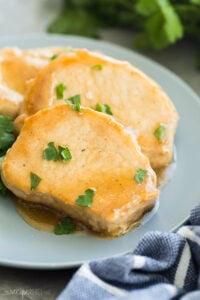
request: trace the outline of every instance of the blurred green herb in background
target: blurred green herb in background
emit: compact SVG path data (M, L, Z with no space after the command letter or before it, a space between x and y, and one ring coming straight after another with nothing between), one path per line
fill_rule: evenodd
M121 27L128 28L136 32L135 45L140 48L145 48L162 49L167 47L179 40L185 37L190 37L200 46L200 0L113 0L63 0L63 8L61 14L48 26L48 31L54 33L62 33L99 38L100 36L100 30L109 27Z
M14 127L13 122L10 117L0 115L0 164L1 162L1 157L3 157L11 146L15 140L14 131Z

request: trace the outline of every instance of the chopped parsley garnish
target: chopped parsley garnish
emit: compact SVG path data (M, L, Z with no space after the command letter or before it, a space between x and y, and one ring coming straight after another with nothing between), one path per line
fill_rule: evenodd
M96 110L97 111L111 115L113 115L113 114L109 105L107 104L103 104L97 103L95 108Z
M2 181L1 176L0 179L0 195L1 193L4 197L6 194L7 188L5 186Z
M56 95L58 100L63 99L64 94L64 90L65 91L67 87L62 83L61 83L57 85L56 88Z
M6 155L5 154L9 147L10 148L15 140L14 131L14 126L12 121L10 117L6 116L0 115L0 156Z
M138 183L142 183L145 178L147 174L147 170L139 169L138 169L134 177L135 181Z
M58 54L53 54L50 59L53 60L57 58L58 56Z
M87 189L84 194L85 195L80 195L76 201L76 204L82 207L91 207L92 205L95 192L93 189Z
M49 141L48 146L43 152L43 158L50 161L50 160L57 161L58 161L60 156L58 151L55 146L54 142L50 142Z
M72 159L72 156L70 151L68 147L66 147L58 146L58 150L59 152L60 158L63 162L67 162L67 161Z
M48 146L43 152L43 158L49 161L51 160L56 161L61 160L59 161L67 162L67 161L72 159L72 156L70 151L68 147L58 146L58 150L55 146L54 142L50 142L49 141Z
M36 174L31 172L30 175L31 186L31 190L32 190L36 189L39 184L40 183L42 179Z
M154 135L158 141L163 141L165 137L166 133L166 127L165 125L161 125L154 131Z
M54 231L55 234L58 235L68 234L72 233L76 230L76 226L73 221L70 217L66 217L64 218L55 226Z
M100 70L104 69L102 68L104 67L100 64L96 64L92 66L91 69Z
M81 108L80 103L81 105L81 99L79 94L76 95L71 97L65 100L66 104L74 110L80 112L81 112Z

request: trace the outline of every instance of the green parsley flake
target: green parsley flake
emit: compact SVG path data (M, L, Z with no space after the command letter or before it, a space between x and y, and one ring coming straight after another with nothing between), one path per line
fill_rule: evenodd
M51 160L55 161L59 161L66 162L72 159L72 156L70 151L68 147L64 147L59 145L57 150L57 147L56 149L54 142L50 142L49 141L48 146L43 152L43 158L49 161Z
M1 176L0 179L0 195L1 193L4 197L6 195L7 189L3 183L1 179Z
M64 218L56 225L54 229L54 233L57 235L69 234L74 232L76 229L76 227L73 221L70 217L66 217Z
M139 169L138 169L134 177L135 181L138 183L142 183L145 178L147 174L147 170Z
M40 183L42 179L36 174L31 172L30 174L31 186L31 190L32 190L36 189L39 184Z
M97 111L111 115L113 115L113 114L109 105L107 104L101 104L97 103L95 108L96 110Z
M164 125L160 125L154 132L154 136L156 137L158 141L163 141L166 135L166 126Z
M56 95L58 100L63 99L64 94L64 90L65 91L67 87L62 83L61 83L57 85L56 88Z
M102 70L103 68L104 67L100 64L96 64L92 66L91 69L98 70Z
M60 159L64 162L66 162L72 159L72 156L70 151L68 147L66 147L58 146L59 156L60 154Z
M65 100L66 104L72 109L76 111L81 112L81 108L80 103L81 105L81 100L80 95L77 95L73 96Z
M1 156L5 155L7 151L11 146L15 140L14 131L14 126L12 121L11 118L6 116L0 115L0 156Z
M85 195L80 195L76 201L76 204L82 207L91 207L92 205L95 192L93 189L87 189L84 194Z
M60 157L59 153L55 146L54 142L50 142L49 141L48 146L43 152L43 158L49 161L51 160L56 161L57 161L61 158Z
M56 59L58 56L58 54L54 54L49 58L52 60Z

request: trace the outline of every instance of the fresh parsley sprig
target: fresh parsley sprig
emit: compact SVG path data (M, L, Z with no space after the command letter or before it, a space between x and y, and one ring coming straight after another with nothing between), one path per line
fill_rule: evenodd
M195 40L198 50L200 43L199 27L200 21L200 0L187 0L183 1L177 0L106 0L77 0L75 1L63 0L63 9L61 13L48 27L48 32L82 35L92 37L100 37L100 29L107 27L122 27L129 28L134 31L135 37L135 30L138 34L135 42L138 47L160 49L166 48L184 37L189 37Z
M144 18L144 25L143 32L137 35L136 44L140 47L145 47L145 48L149 47L156 49L161 49L165 48L171 44L175 43L175 42L183 37L183 26L179 17L173 5L171 5L170 0L166 0L162 1L158 0L150 0L152 1L144 0L138 0L135 6L135 9L138 14Z

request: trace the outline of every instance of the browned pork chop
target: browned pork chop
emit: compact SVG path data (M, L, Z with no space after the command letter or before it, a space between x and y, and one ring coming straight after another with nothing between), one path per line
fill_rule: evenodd
M115 60L104 55L99 54L82 49L73 51L56 59L40 71L34 81L27 97L26 106L26 114L31 115L44 108L62 104L65 99L72 97L78 94L81 96L82 105L95 109L97 103L109 105L114 117L124 125L132 128L136 133L138 142L141 147L144 154L147 155L153 168L159 168L167 165L171 162L172 156L174 138L178 117L175 107L160 86L136 68L128 63ZM57 94L57 89L59 85L63 85L63 94Z
M149 161L141 152L136 140L125 128L111 117L87 108L83 108L81 113L73 110L66 105L62 105L43 110L26 119L25 124L16 141L8 152L2 164L2 179L4 183L15 195L24 200L47 205L61 211L81 222L86 226L96 232L110 236L117 236L125 233L145 212L153 207L159 192L156 187L156 175L150 166ZM65 151L70 152L72 158L64 162L67 155ZM89 206L82 206L80 201L89 201ZM58 149L65 149L64 153L60 151L58 156Z
M60 47L58 48L54 47L33 49L22 50L16 47L11 48L6 48L0 51L0 114L8 115L13 118L17 116L20 110L21 105L27 92L29 81L35 78L35 77L41 68L48 64L51 60L52 55L62 52L65 49Z

